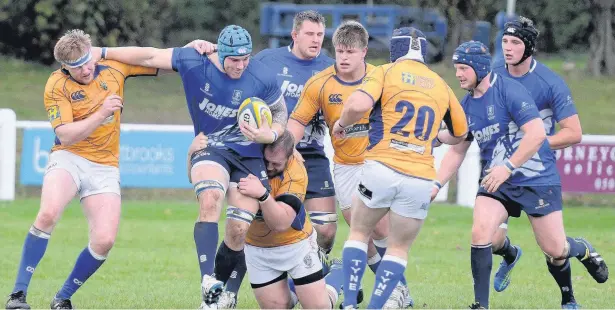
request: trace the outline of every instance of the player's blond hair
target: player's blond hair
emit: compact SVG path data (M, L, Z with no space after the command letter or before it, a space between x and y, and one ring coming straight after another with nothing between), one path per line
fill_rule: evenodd
M61 63L68 63L73 62L89 52L92 46L90 36L80 29L74 29L68 31L59 39L54 48L54 58Z
M347 47L356 47L362 49L367 47L368 45L369 36L367 31L363 25L356 21L352 20L347 20L342 23L335 31L332 39L334 47L340 46Z

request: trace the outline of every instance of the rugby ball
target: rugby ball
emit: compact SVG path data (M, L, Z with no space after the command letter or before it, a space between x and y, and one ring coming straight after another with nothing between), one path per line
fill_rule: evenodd
M254 128L259 128L263 120L262 119L263 115L265 117L270 127L272 123L272 115L268 105L262 99L255 97L251 97L244 100L241 104L238 111L238 123L243 122L250 126Z

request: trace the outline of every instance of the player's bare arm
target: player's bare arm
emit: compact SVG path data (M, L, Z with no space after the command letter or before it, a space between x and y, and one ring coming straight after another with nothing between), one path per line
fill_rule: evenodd
M507 162L507 165L499 165L487 170L487 174L480 185L490 192L496 191L498 187L510 177L513 169L521 166L535 154L543 143L546 138L546 134L542 120L539 118L535 118L525 124L520 128L524 135L517 150L512 155ZM513 167L508 167L509 163Z
M449 148L445 154L438 170L436 179L434 181L434 187L432 191L431 198L432 201L438 193L442 186L448 183L452 177L455 173L460 167L472 142L470 141L463 141L463 142L453 145Z
M562 149L575 144L581 142L582 136L582 129L579 117L575 114L557 122L560 126L560 130L553 135L548 137L549 144L551 148L555 150Z
M454 93L448 86L447 86L449 95L449 106L443 118L443 121L446 125L446 130L442 130L438 132L436 142L440 144L444 143L445 144L454 145L464 141L468 133L468 124L465 113Z
M293 136L295 143L295 145L299 143L303 137L304 136L305 128L306 126L302 124L298 121L292 118L288 120L288 124L287 129Z
M291 133L293 137L295 142L295 146L300 142L304 135L305 129L306 126L302 124L298 121L294 119L290 118L288 122L287 130ZM294 153L295 158L302 162L304 162L303 156L300 153L297 149L296 150L295 148Z
M438 168L437 176L436 180L440 182L443 186L444 185L449 182L454 173L458 170L462 163L471 144L471 141L464 141L464 142L451 146L448 150L444 156L439 169Z
M120 110L123 106L123 101L121 97L117 95L111 95L105 99L100 108L90 116L80 121L69 123L56 127L55 132L61 144L66 146L74 144L83 140L90 136L105 120L108 117L112 115L115 111Z
M116 47L110 48L92 47L93 60L108 59L118 61L127 64L153 68L157 68L165 70L172 70L172 60L173 48L162 49L150 47Z
M354 91L349 97L344 104L344 108L341 115L339 120L334 124L333 135L343 138L344 134L344 129L360 120L366 112L372 109L374 102L371 97L366 93L362 91Z
M277 134L278 137L283 133L287 125L288 117L287 107L283 96L279 96L281 97L274 103L270 105L270 109L272 114L272 128Z
M259 200L260 204L260 208L263 214L263 218L268 227L274 231L279 232L284 231L290 228L293 221L297 214L293 208L284 202L276 201L265 188L257 177L250 174L248 177L240 179L238 186L240 193Z
M437 140L442 144L455 145L460 143L466 139L467 135L467 133L459 137L457 137L452 134L447 130L442 130L438 132L437 136Z
M204 40L197 39L197 40L192 41L184 46L186 48L194 48L198 53L202 54L209 55L217 51L217 44L212 43L208 41Z

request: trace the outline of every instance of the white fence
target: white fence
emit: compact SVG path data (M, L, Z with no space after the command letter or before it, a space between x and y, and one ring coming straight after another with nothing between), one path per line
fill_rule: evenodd
M185 175L185 152L192 138L193 127L188 125L121 124L122 136L121 159L130 158L131 162L121 165L123 185L139 187L165 187L169 185L175 188L189 188ZM17 144L16 137L17 129L24 129L24 141L22 147L22 168L20 172L21 184L32 185L40 184L42 178L42 168L46 163L51 142L42 143L43 137L50 141L52 134L49 122L33 121L17 121L14 111L0 108L0 200L15 200L16 148ZM615 136L596 136L584 135L582 144L556 152L563 180L564 190L578 180L591 184L590 188L580 189L584 192L600 192L615 193ZM458 205L472 207L478 187L478 181L480 173L480 159L478 146L473 142L457 174L457 187L455 200ZM446 144L434 150L436 168L439 168L441 160L448 149ZM448 201L449 184L447 184L436 197L436 201ZM333 151L328 135L325 139L325 151L328 158L333 159ZM155 178L166 180L168 182L158 182ZM154 140L149 142L139 143L143 140ZM166 159L161 154L170 154ZM26 135L33 131L37 134ZM124 151L130 155L124 157Z

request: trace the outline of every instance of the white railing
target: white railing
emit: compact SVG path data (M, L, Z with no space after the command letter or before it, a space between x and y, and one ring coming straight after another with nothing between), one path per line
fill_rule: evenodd
M556 152L562 180L568 179L568 185L585 178L585 182L595 184L588 188L581 188L582 191L615 193L615 136L604 136L584 135L581 144ZM16 147L16 129L37 129L52 129L47 121L16 121L15 113L8 109L0 109L0 200L13 200L15 195ZM456 204L463 206L472 207L479 187L478 181L480 174L480 156L478 146L473 142L457 174ZM121 124L121 132L184 133L192 135L193 127L189 125L126 124ZM436 168L439 168L441 160L448 149L446 144L434 150ZM449 184L447 184L436 197L436 201L448 201ZM328 158L333 159L333 151L327 131L325 141L325 152ZM183 162L186 149L176 150L176 159ZM39 165L39 157L44 157L42 153L47 153L46 149L41 149L40 153L35 151L34 161ZM159 167L156 162L147 162L146 169ZM188 141L191 137L180 134L177 138ZM34 139L34 146L38 150L36 144L40 140ZM165 162L166 167L171 170L169 162ZM563 181L563 189L566 190L567 184ZM22 169L26 159L22 158ZM176 145L168 147L172 148L179 149ZM142 185L139 178L137 187ZM41 169L35 169L39 174Z

